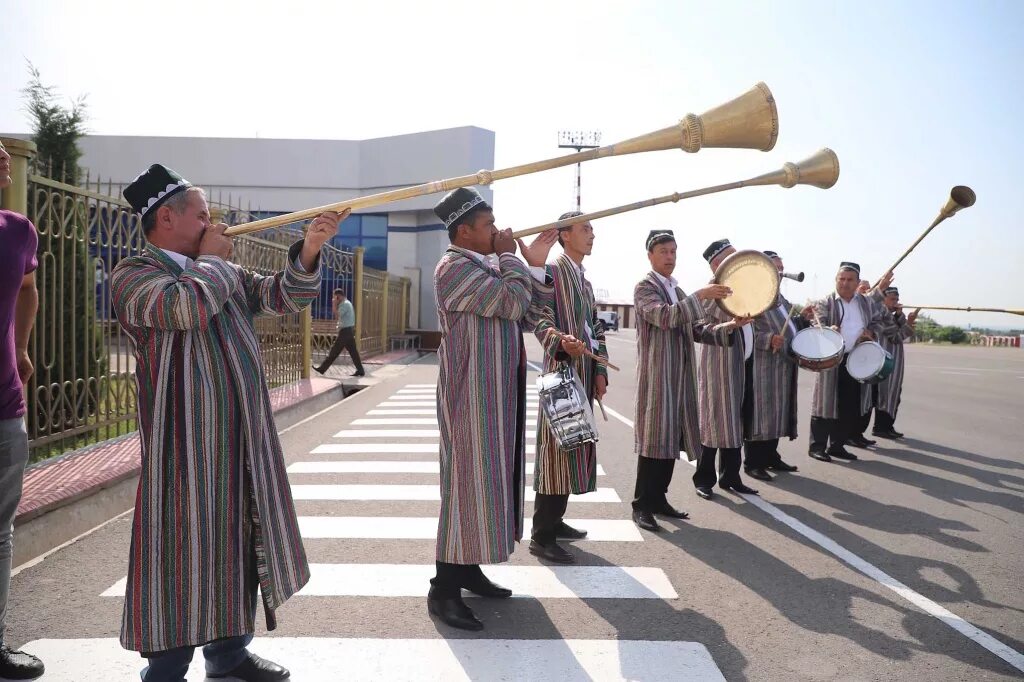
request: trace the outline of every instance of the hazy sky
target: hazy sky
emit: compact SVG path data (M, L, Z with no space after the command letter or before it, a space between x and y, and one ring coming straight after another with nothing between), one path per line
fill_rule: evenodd
M933 220L954 184L970 185L979 202L938 227L896 272L904 302L1024 308L1024 189L1024 2L530 2L209 2L69 2L0 0L0 131L27 131L21 98L28 58L67 96L88 94L90 133L353 139L467 125L496 130L496 167L505 167L557 155L558 129L599 129L606 144L671 125L688 112L700 113L764 80L776 96L780 118L779 144L769 153L736 150L666 151L592 162L583 166L583 209L593 210L761 174L827 146L837 151L843 172L835 188L750 188L634 212L598 222L595 252L586 264L595 286L630 299L633 286L648 269L643 241L650 228L674 228L681 252L677 275L686 290L698 288L711 274L699 255L710 241L726 235L740 248L774 249L784 256L788 269L806 271L807 281L783 285L793 301L827 293L840 260L857 260L874 280ZM498 224L519 229L552 220L574 205L573 169L562 169L494 184ZM943 323L1013 325L1022 319L1004 315L935 313Z

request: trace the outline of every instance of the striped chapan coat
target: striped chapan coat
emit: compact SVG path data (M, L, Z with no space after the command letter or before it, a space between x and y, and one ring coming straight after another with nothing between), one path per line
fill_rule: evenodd
M909 324L905 315L901 312L892 312L885 309L883 320L883 330L878 339L878 343L893 356L894 365L893 372L884 380L877 385L877 395L874 407L895 418L901 398L902 387L905 371L904 343L914 335L914 330ZM871 293L871 299L884 309L884 294L875 288Z
M798 366L790 358L788 352L794 333L808 325L801 317L791 317L792 304L780 294L774 306L756 318L752 324L754 344L753 358L752 415L746 440L759 441L787 437L791 440L797 438L798 412L797 398ZM784 336L783 347L775 353L771 347L771 336L780 333Z
M657 273L651 271L634 288L634 307L637 327L638 383L635 408L635 451L637 455L654 459L678 459L682 448L691 462L697 458L701 448L697 404L698 400L695 373L694 327L705 318L705 309L696 295L686 296L682 289L675 287L678 303L672 304L669 292Z
M734 319L722 310L714 299L702 302L706 312L706 321L702 327L704 336L710 336L718 341L715 345L705 345L701 349L698 373L700 433L702 444L712 448L737 448L742 446L744 439L744 428L742 410L745 387L745 352L742 329L712 332L711 328L720 323Z
M269 630L277 626L274 611L307 582L309 573L266 384L254 321L256 316L295 313L310 304L320 289L320 272L304 273L293 264L301 249L301 241L290 248L287 270L266 278L214 256L201 256L184 272L165 252L149 244L141 255L122 260L111 273L112 298L118 321L132 340L135 352L142 468L134 513L121 639L124 648L152 653L255 632L252 599L259 584Z
M812 416L833 419L838 418L838 378L839 366L832 369L817 372L812 405ZM842 299L833 291L829 296L813 304L822 325L827 327L834 326L841 328L843 313ZM881 307L875 304L862 294L856 293L853 300L859 305L866 328L875 334L876 338L880 336L883 328ZM865 415L871 408L871 388L869 384L860 384L860 414ZM847 348L846 354L853 349Z
M505 562L522 536L523 520L526 362L521 324L531 304L532 278L525 264L512 253L499 256L500 274L470 252L451 245L440 260L433 274L442 339L438 350L439 374L437 394L440 435L440 484L441 504L436 551L438 561L461 565Z
M534 279L535 300L541 301L543 306L534 328L536 336L544 348L544 373L553 372L563 362L569 363L583 385L588 400L593 404L596 376L608 377L607 368L584 355L574 360L561 349L561 339L551 331L556 330L586 341L588 324L598 348L587 348L607 360L608 355L603 324L597 324L594 292L590 282L581 276L574 262L564 254L546 266L547 279L543 284ZM534 481L534 490L543 494L557 495L586 493L596 490L596 473L597 455L595 442L568 450L561 449L552 433L546 414L541 408L537 422L536 457Z

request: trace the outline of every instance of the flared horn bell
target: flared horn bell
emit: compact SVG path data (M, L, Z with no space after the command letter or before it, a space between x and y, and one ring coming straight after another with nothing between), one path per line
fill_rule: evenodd
M950 197L943 208L940 213L944 218L950 217L962 209L973 206L976 201L976 194L969 186L954 186L950 193Z
M840 170L838 156L830 148L824 148L798 163L786 162L781 169L757 177L745 182L749 185L764 185L777 184L787 189L799 185L810 185L825 189L831 188L838 180Z

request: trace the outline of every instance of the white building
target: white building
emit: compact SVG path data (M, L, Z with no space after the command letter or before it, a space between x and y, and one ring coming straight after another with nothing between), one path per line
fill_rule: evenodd
M473 126L365 140L312 140L294 139L152 137L91 135L81 140L81 166L117 184L129 182L152 163L162 163L213 194L232 194L233 203L251 207L263 217L295 211L398 188L493 169L495 133ZM434 267L449 243L446 229L431 210L442 195L436 194L405 200L359 211L343 223L338 239L344 248L365 247L365 265L411 279L410 323L413 328L437 331L438 325L432 279ZM494 201L490 188L478 188L489 202Z

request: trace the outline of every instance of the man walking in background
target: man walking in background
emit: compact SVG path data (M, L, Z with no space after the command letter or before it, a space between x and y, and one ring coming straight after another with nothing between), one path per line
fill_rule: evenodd
M338 322L338 333L335 341L330 351L322 364L314 369L321 374L324 374L334 362L342 350L347 350L353 361L356 370L352 376L365 376L358 350L355 337L355 315L353 306L342 289L336 289L333 294L333 307L335 316Z

